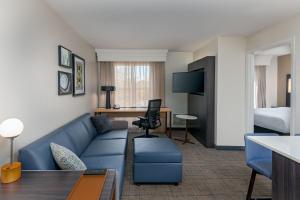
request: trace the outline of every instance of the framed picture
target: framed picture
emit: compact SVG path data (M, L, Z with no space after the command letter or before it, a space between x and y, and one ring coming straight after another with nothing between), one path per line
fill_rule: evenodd
M73 96L84 95L85 93L85 60L82 58L74 54L73 55Z
M58 72L58 95L63 95L72 94L72 74L70 73L59 71Z
M71 68L72 66L71 61L72 61L71 57L72 59L72 52L68 49L60 45L58 47L58 56L59 66L65 67L67 68Z

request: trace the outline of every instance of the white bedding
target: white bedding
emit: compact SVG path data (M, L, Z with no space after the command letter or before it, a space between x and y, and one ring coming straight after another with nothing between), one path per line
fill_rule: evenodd
M257 126L264 128L273 130L284 133L290 133L290 108L288 107L280 107L276 108L259 108L255 109L254 120L254 124Z

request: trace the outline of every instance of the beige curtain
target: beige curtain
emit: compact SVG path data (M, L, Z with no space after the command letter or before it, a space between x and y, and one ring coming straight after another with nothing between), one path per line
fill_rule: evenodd
M164 83L165 71L164 62L100 62L100 83L112 84L116 86L116 91L112 93L114 93L113 103L118 104L122 107L146 107L149 99L160 98L163 100L163 107L164 105ZM102 94L102 96L100 99L100 106L104 106L105 99L105 95Z
M259 108L265 108L266 106L266 66L255 66L255 81L256 103L256 107Z
M156 98L162 99L162 105L164 108L165 104L165 66L164 62L151 62L150 65L150 81L153 87L152 94L152 96L151 96L153 99Z

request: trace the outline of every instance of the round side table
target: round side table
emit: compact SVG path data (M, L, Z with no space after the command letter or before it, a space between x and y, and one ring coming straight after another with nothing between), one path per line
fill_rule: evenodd
M194 142L190 141L188 138L188 131L187 124L188 120L196 120L197 118L196 116L188 115L176 115L176 118L182 119L186 121L185 136L185 138L183 139L178 139L178 138L174 140L182 141L184 143L182 144L189 143L194 144Z

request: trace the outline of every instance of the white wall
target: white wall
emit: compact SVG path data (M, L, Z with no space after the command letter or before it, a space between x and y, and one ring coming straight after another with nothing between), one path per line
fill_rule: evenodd
M213 40L198 50L194 52L194 60L202 58L206 56L216 56L216 76L215 115L215 143L219 146L243 146L243 136L245 132L245 58L246 42L245 38L239 37L218 37L217 39Z
M165 94L166 106L170 107L173 111L173 114L182 114L187 113L187 94L182 93L173 93L172 90L172 73L177 72L182 72L187 71L187 65L193 61L193 53L191 52L168 52L167 57L167 59L165 65L165 72L166 76L165 81Z
M300 85L300 74L299 70L300 66L300 54L299 50L300 44L300 14L298 16L275 25L264 29L261 31L249 37L247 45L247 50L252 51L261 48L268 47L277 43L290 39L295 39L295 50L294 59L295 71L291 72L294 76L293 83L292 99L295 98L297 102L292 102L292 106L296 109L292 111L293 118L292 125L293 123L295 128L294 132L299 134L300 130L300 125L299 121L300 117L300 106L298 106L300 103L299 92L300 94L300 87L296 87Z
M16 147L15 152L19 148L46 134L80 115L84 113L93 111L96 107L96 61L94 48L84 40L71 28L51 9L43 1L37 0L28 0L24 1L12 0L6 0L1 2L0 13L0 23L1 27L0 36L0 56L1 60L0 69L0 89L1 93L0 104L0 121L10 117L16 117L20 119L24 122L25 128L21 136L15 140ZM57 71L59 70L72 72L71 70L58 67L58 54L57 45L60 44L65 46L86 60L86 95L78 97L72 97L72 95L60 96L57 95ZM0 165L9 160L9 141L0 137Z
M217 79L217 114L216 145L221 146L243 146L244 142L245 126L245 72L246 41L245 38L239 37L219 37L218 46L218 67L216 79Z
M196 60L203 58L207 56L217 56L218 46L218 39L217 38L210 41L201 47L193 53L193 59Z
M272 55L256 55L255 58L255 65L257 66L261 65L263 66L267 66L271 64L271 61L273 57Z
M266 107L278 106L277 105L277 79L278 69L277 60L277 56L273 56L270 61L270 64L266 66Z

